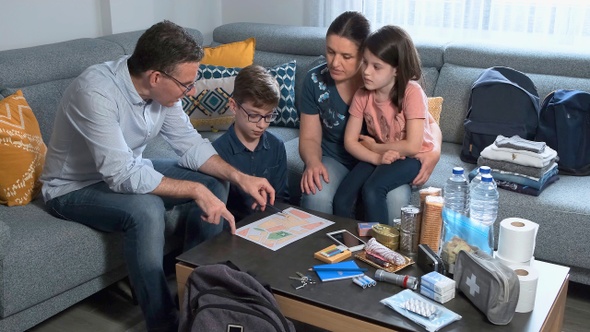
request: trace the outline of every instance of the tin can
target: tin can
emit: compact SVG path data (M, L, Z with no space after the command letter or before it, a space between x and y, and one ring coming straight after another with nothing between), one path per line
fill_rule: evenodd
M419 208L411 205L402 207L401 212L401 220L400 231L404 232L415 233L420 233L421 221L421 214Z

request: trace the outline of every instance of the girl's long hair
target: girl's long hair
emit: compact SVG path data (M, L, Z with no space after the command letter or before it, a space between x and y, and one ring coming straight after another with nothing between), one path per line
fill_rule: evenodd
M420 80L422 77L421 62L417 51L411 38L407 32L399 26L388 25L380 28L369 35L363 44L362 51L368 50L378 58L396 68L398 73L395 77L395 83L390 93L390 99L400 112L402 111L403 99L405 95L406 88L410 80Z

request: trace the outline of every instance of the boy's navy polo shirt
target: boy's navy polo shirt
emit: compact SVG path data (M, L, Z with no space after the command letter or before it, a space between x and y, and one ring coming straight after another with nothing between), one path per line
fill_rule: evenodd
M226 132L212 143L220 157L237 169L246 174L259 177L263 177L267 179L276 191L276 200L288 202L289 197L287 186L287 163L285 146L283 141L271 133L265 131L261 137L257 146L253 152L246 148L236 135L233 123ZM235 185L231 183L227 206L229 210L234 213L237 221L241 218L246 216L252 212L251 207L254 201L253 198Z

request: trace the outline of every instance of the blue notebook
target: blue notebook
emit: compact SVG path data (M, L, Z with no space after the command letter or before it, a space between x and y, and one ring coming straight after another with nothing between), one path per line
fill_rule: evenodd
M352 278L364 275L364 273L367 269L360 268L356 263L357 262L353 261L347 261L331 264L325 264L313 266L314 270L322 282Z

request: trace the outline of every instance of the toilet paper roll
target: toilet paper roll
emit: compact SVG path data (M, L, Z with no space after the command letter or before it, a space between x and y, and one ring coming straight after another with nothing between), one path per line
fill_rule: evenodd
M530 312L534 309L536 294L538 279L539 276L537 270L530 266L524 266L513 266L511 267L515 272L517 274L520 285L519 297L515 311L518 313L526 313Z
M507 218L501 221L500 225L498 243L498 252L499 256L508 261L515 262L525 262L530 261L534 253L536 242L536 237L539 225L529 220L520 218Z
M511 267L515 265L521 265L530 266L534 260L534 256L532 256L530 260L525 262L516 262L508 260L499 255L497 251L494 251L494 253L493 257L497 259L503 264L506 266Z

